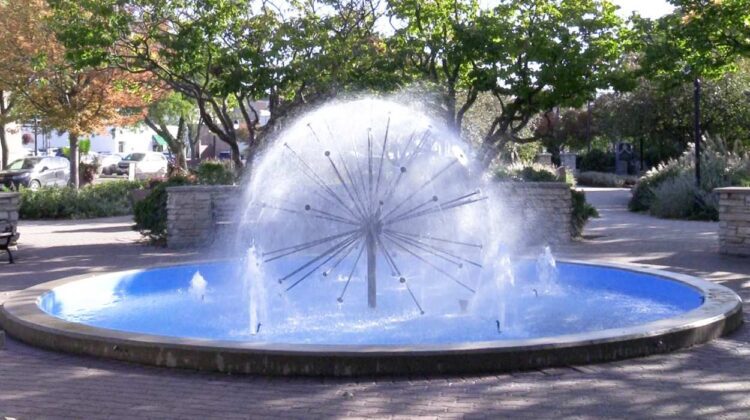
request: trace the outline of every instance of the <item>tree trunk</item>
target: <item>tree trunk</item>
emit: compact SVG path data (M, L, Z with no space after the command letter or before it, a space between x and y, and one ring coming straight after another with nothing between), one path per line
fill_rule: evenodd
M232 159L235 165L236 170L240 171L243 167L243 163L242 163L240 151L238 142L234 141L236 142L228 143L231 149L231 151Z
M9 158L9 151L6 136L6 122L12 105L11 101L6 102L6 93L0 88L0 121L3 121L0 124L0 152L2 153L0 165L0 169L4 169L7 167Z
M70 161L70 179L69 184L77 190L80 186L79 165L79 160L78 133L69 133Z
M6 137L6 128L4 123L0 123L0 146L2 157L0 165L0 169L5 169L8 164L8 156L9 152Z

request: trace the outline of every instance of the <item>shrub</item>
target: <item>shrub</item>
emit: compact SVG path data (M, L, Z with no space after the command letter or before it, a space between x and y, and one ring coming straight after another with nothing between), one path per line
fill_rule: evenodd
M597 187L622 188L636 184L638 178L630 176L624 176L611 173L590 171L581 172L576 175L578 185Z
M592 150L582 154L577 157L577 166L580 171L611 172L614 171L615 156L613 152L600 150L601 149L592 149Z
M655 168L649 171L642 177L637 182L632 192L632 196L628 204L630 211L645 211L649 209L655 197L654 190L658 185L669 179L679 176L681 169L670 161L665 164L661 164Z
M499 167L495 170L495 177L497 180L516 181L539 182L563 182L556 167L535 163L530 164L517 163Z
M24 219L58 219L71 218L76 219L117 216L129 214L133 211L130 199L130 191L143 188L143 183L135 181L115 181L94 185L89 185L77 190L71 187L43 187L36 191L21 189L19 216Z
M715 194L706 192L696 186L693 178L688 173L667 180L656 187L654 192L655 198L649 210L652 215L662 218L712 220L718 220L718 204Z
M748 160L727 151L720 139L707 139L705 151L701 156L701 187L694 185L694 149L690 146L681 157L664 162L646 173L635 186L628 208L633 211L650 211L650 213L659 217L708 220L715 220L718 216L718 203L713 190L719 187L742 184L746 178L750 178L750 164Z
M234 170L231 162L213 161L205 161L200 163L196 170L196 176L199 184L210 185L232 185L236 179Z
M586 200L585 193L571 188L572 211L571 220L571 232L574 237L578 237L582 235L584 226L590 218L595 218L599 217L599 214L595 207L589 204Z
M134 209L135 229L150 239L152 243L163 244L166 239L167 229L167 187L195 184L192 179L184 176L175 176L163 181L152 180L150 183L150 193L142 200L135 204Z
M85 163L81 162L79 165L79 172L81 186L82 185L92 184L95 178L98 173L99 165L98 163Z

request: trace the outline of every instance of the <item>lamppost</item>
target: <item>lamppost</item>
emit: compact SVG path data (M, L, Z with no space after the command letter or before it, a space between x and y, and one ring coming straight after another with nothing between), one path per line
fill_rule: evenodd
M694 122L693 133L695 145L695 180L696 184L700 189L701 181L701 135L701 111L700 107L701 95L701 83L698 72L694 71L693 66L688 65L683 68L683 73L687 76L692 76L694 89Z
M701 91L701 83L700 79L696 77L694 80L694 127L695 149L695 174L696 184L699 188L701 184L701 129L701 113L700 109Z
M34 156L38 156L38 127L39 121L38 117L34 117Z

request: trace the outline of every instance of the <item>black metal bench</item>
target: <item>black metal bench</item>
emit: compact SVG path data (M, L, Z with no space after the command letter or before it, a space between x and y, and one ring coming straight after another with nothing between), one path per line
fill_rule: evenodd
M14 225L7 224L0 235L0 250L4 250L7 252L9 260L9 264L13 264L14 260L13 255L10 248L15 242L19 238L20 234L18 234Z

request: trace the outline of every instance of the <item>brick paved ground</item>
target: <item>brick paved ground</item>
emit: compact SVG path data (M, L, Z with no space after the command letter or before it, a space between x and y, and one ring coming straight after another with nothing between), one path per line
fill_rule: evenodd
M195 417L248 418L253 417L531 417L535 418L602 417L750 418L750 326L729 337L682 352L608 364L512 374L464 377L360 379L356 380L241 377L154 368L43 351L8 339L7 349L0 352L0 415L20 418ZM584 259L602 259L646 265L699 275L723 283L750 299L750 259L718 257L715 223L664 221L624 211L625 191L595 191L588 194L604 216L587 227L587 239L556 251L560 255ZM118 269L195 258L195 254L171 252L133 243L139 237L128 229L127 219L107 219L90 222L23 223L21 227L23 246L15 266L0 265L0 301L16 290L51 279L93 271Z

